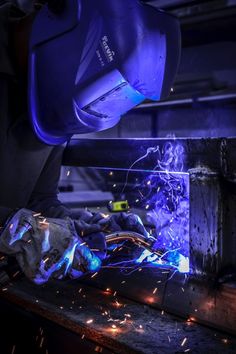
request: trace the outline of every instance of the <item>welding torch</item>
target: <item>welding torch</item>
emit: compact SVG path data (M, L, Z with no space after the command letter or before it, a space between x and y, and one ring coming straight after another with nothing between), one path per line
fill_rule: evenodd
M105 235L106 245L110 244L115 243L122 241L130 241L134 243L135 245L140 246L144 248L154 254L160 256L163 254L158 251L155 248L156 239L150 235L147 237L143 235L136 232L128 231L118 231L120 232L116 232L110 233Z
M105 259L107 255L106 251L109 245L116 244L127 241L131 241L135 245L141 247L158 256L158 257L163 256L161 252L155 248L156 239L150 235L148 237L136 232L130 231L125 231L121 230L123 231L118 231L110 233L104 233L100 232L95 234L92 236L87 236L83 238L92 251L101 259Z

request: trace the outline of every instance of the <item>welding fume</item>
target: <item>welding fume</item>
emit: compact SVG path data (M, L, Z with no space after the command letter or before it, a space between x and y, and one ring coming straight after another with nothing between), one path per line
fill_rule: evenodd
M180 54L180 30L178 20L174 17L137 0L102 0L95 2L91 0L60 0L56 1L37 1L33 11L27 15L7 1L0 4L0 32L3 39L0 43L0 117L1 121L0 138L0 161L1 165L0 182L0 251L4 256L15 259L19 267L26 277L37 284L42 284L51 279L78 278L85 274L97 272L110 251L110 246L127 240L158 257L164 256L159 250L156 240L144 226L141 219L137 215L130 213L115 213L110 216L85 210L75 212L64 206L58 199L58 184L63 153L66 145L74 134L82 134L104 130L116 125L125 113L145 100L157 101L168 96L171 89L178 66ZM171 183L177 184L172 177ZM4 270L8 273L8 265Z

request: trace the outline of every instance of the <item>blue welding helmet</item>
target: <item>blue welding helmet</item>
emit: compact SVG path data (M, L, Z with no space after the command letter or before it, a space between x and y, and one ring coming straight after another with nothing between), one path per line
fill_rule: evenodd
M165 98L169 93L177 70L180 53L180 27L177 19L172 16L147 5L142 4L136 0L67 0L63 11L57 14L52 13L46 4L39 12L34 21L30 40L29 91L29 112L33 128L39 139L48 144L54 145L64 143L74 134L88 133L106 129L115 125L123 114L146 99L157 100Z

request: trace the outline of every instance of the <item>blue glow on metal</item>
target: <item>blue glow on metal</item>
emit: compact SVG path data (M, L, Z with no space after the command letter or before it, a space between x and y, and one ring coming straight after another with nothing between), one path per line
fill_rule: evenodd
M125 199L127 199L132 211L136 212L140 211L146 211L143 221L148 228L150 235L156 239L153 248L163 255L159 256L146 250L141 253L135 261L135 263L147 267L170 267L182 273L189 273L189 174L184 171L184 156L185 152L183 146L176 141L167 142L163 147L157 146L149 147L146 152L135 161L126 172L126 176L124 185L120 194L125 194ZM154 167L147 170L134 169L135 165L139 162L147 158L152 153L152 161L154 161ZM131 183L128 183L130 178Z
M93 257L90 263L89 264L89 271L91 272L95 272L100 268L101 264L101 262L99 258L97 257Z
M139 264L146 264L148 263L152 265L152 266L163 267L171 266L177 270L181 273L189 273L189 257L186 257L181 254L178 250L171 250L166 252L161 256L159 257L156 255L147 250L145 250L139 257L135 262Z

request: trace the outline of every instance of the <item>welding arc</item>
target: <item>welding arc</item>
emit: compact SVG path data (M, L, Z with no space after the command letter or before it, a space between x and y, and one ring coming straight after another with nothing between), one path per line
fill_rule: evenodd
M155 243L155 239L152 237L148 238L145 236L141 234L135 232L127 231L122 231L118 232L112 233L105 235L105 237L107 244L122 241L128 240L134 243L139 246L143 247L152 253L153 253L159 256L162 256L162 253L158 252L157 250L153 249L153 244Z

